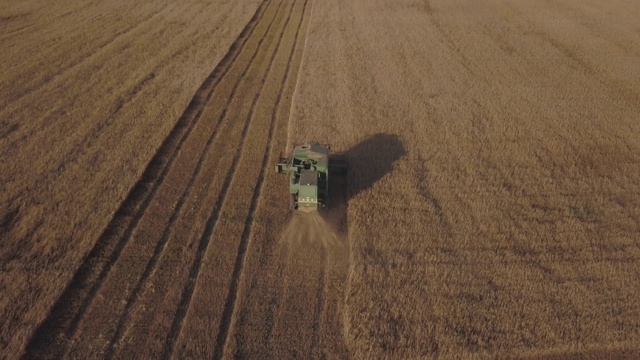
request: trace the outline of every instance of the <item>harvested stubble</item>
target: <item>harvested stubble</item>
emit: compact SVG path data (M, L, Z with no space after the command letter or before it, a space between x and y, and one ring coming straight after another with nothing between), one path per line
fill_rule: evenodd
M43 1L5 2L0 5L0 61L3 65L0 71L0 240L0 353L11 358L19 356L36 326L42 321L129 191L138 179L149 161L175 124L196 90L224 55L257 8L258 0L240 3L219 1L207 2L189 1L182 3L160 0L142 4L116 0L99 2L69 1L58 3Z

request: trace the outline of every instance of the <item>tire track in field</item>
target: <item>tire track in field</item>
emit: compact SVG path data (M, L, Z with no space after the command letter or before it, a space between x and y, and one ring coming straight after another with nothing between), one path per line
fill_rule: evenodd
M322 243L316 228L309 218L301 218L314 215L300 215L294 214L283 241L283 246L288 248L286 258L277 260L282 262L267 273L283 271L282 277L277 280L282 288L275 297L274 305L263 316L268 317L272 311L275 316L273 326L260 331L265 337L264 346L268 352L267 356L276 357L284 353L291 358L301 357L306 358L321 358L327 346L326 325L328 315L324 313L327 306L327 297L331 297L329 286L331 281L326 267L328 254L327 244ZM265 288L259 295L273 293L272 288ZM249 346L244 351L251 351Z
M2 36L0 36L0 42L6 41L6 39L11 38L9 37L15 36L22 32L23 32L32 28L36 25L33 24L29 24L9 31L3 32Z
M279 21L278 10L283 3L279 3L275 11L268 10L273 16L270 21L264 21L262 35L254 37L252 41L255 52L246 52L245 62L249 64L243 68L239 66L225 82L227 90L232 89L227 96L223 90L206 105L214 109L212 117L218 118L218 124L211 130L213 134L207 140L206 136L210 130L206 128L190 137L181 157L187 163L196 158L191 153L201 152L200 157L194 167L186 164L187 168L175 171L169 186L162 189L154 208L145 212L146 224L136 231L138 238L131 247L142 246L139 250L146 259L147 254L152 254L146 265L140 266L139 261L131 256L132 252L124 250L127 254L124 259L119 260L118 271L110 277L110 282L99 291L109 299L117 291L118 281L130 284L135 282L135 286L126 299L122 299L124 310L117 306L111 313L117 313L112 318L117 319L117 326L106 325L107 336L111 337L104 357L109 358L116 356L116 351L130 327L133 314L140 309L138 303L142 296L147 296L146 291L154 279L158 279L156 272L161 262L166 262L165 254L168 243L182 245L191 248L188 242L184 244L185 238L181 236L173 236L174 229L178 224L193 221L182 213L183 205L188 201L201 198L196 190L192 196L190 190L200 182L198 189L211 186L214 175L202 176L203 163L210 169L217 166L204 159L213 152L208 150L214 141L219 144L226 144L225 140L216 141L217 127L223 121L228 132L229 139L239 139L238 148L242 148L249 123L244 123L244 131L239 135L235 133L233 124L239 121L232 115L228 115L229 110L245 109L244 93L255 88L247 79L253 77L252 73L259 74L265 71L270 65L266 62L262 63L259 59L265 59L264 53L269 54L278 30L271 27ZM100 303L92 305L93 311L86 316L93 317L85 323L85 328L76 339L96 333L91 327L101 326L99 320L96 324L96 318L105 317L100 312ZM159 235L145 233L150 230L149 225L154 226L158 218L164 218L165 209L169 211L167 224ZM172 198L171 192L185 188L175 203L162 201L163 197ZM224 198L230 181L235 173L228 173L230 180L215 192L220 192L219 197ZM124 269L135 266L134 275ZM140 241L140 236L144 238L151 236L152 242L146 240ZM82 353L83 345L73 352ZM144 267L144 272L138 276L137 272ZM238 159L232 159L231 164L235 164ZM188 180L187 186L180 185ZM189 279L180 279L180 283ZM101 306L107 306L112 300ZM171 260L171 253L167 257ZM243 86L243 91L238 89ZM105 331L100 331L101 336Z
M260 196L267 166L272 148L277 114L277 110L280 106L283 90L287 80L293 54L295 50L295 42L290 53L284 75L281 82L275 106L270 119L267 146L264 153L261 166L261 171L252 196L249 211L241 237L229 291L219 330L214 357L218 359L222 356L235 303L239 280L247 250L253 221ZM170 334L165 344L164 359L169 359L173 354L178 337L182 329L186 315L190 305L200 272L202 270L204 257L207 251L232 180L237 170L243 147L239 146L234 156L233 167L225 179L223 191L219 197L207 223L207 227L200 240L197 257L192 266L189 278L182 295L178 313L173 322ZM271 72L277 55L280 49L295 8L295 2L291 2L291 6L277 44L269 63L269 69L261 81L261 91L257 93L253 100L248 122L243 130L243 140L253 119L255 107L261 95L268 76ZM297 25L295 38L297 42L300 24Z
M587 29L595 35L603 37L609 43L613 44L620 49L634 57L640 57L640 49L635 47L634 46L632 41L624 41L616 36L613 36L603 24L590 15L588 9L580 6L571 6L572 4L556 1L545 0L544 4L555 11L559 12L568 16L574 21Z
M210 206L199 204L215 177L219 179L215 191L209 190L214 195L206 202L213 206L213 199L221 190L219 186L223 176L216 176L217 161L211 162L211 157L223 158L224 148L234 149L239 138L246 114L234 114L239 111L249 112L248 101L258 89L249 80L265 72L269 65L268 58L277 39L278 30L271 30L265 45L259 48L259 68L252 65L248 75L244 64L257 56L253 51L262 41L262 34L267 33L269 21L261 21L259 35L251 37L250 51L244 50L241 62L226 76L220 91L207 106L206 123L212 123L219 117L227 118L224 132L220 132L219 139L226 133L234 143L231 147L226 140L215 140L216 151L203 149L213 124L201 130L196 129L178 158L190 164L173 169L167 181L170 185L161 188L153 201L153 205L144 215L144 220L133 236L113 272L98 292L102 295L89 309L76 339L103 337L113 340L93 346L74 341L70 356L82 357L84 351L98 356L104 344L107 357L120 356L123 351L130 351L131 338L121 341L125 336L144 337L139 330L142 323L153 318L146 310L165 302L168 312L178 307L177 301L163 299L164 294L156 294L157 285L164 287L163 279L172 277L163 273L164 265L176 260L190 263L195 255L195 249L184 254L185 260L172 256L177 248L184 250L191 249L190 238L176 233L177 228L192 221L188 213L194 210L189 204L204 208L208 214ZM182 193L190 177L197 178L192 192ZM203 169L202 174L196 165L198 158L195 153L209 154L209 160L199 160ZM185 271L179 271L175 283L184 284L187 280L185 265ZM274 18L276 6L268 7L266 20ZM232 97L231 111L223 102ZM287 14L278 15L279 27ZM154 333L165 332L165 327L160 325ZM137 330L129 334L130 324L134 324ZM240 79L242 84L236 95L235 91ZM141 260L136 260L135 252L141 253ZM224 165L225 170L231 159L230 155ZM124 289L118 290L119 283L124 284ZM178 204L182 211L175 209L174 204ZM125 270L133 266L133 271ZM161 245L156 243L162 238Z
M274 205L266 197L258 201L255 222L250 223L253 214L248 213L246 228L250 227L246 253L237 256L235 267L242 269L234 272L225 307L225 312L219 332L218 341L213 358L241 358L245 357L276 358L301 356L314 358L324 356L326 346L331 346L342 338L324 333L328 331L336 330L332 300L340 295L335 293L330 272L327 270L328 254L322 259L318 256L326 249L320 249L315 237L309 244L302 240L311 234L299 226L308 224L295 216L282 233L265 233L262 226L271 227L259 220L261 216L268 216L272 211L265 212L265 207ZM289 86L282 90L287 101L293 97L296 86L295 77L297 73L295 64L300 64L307 26L313 4L309 2L304 7L302 23L296 34L296 46L287 75L294 80L288 80ZM273 142L274 146L286 146L288 138L289 120L287 104L281 104ZM259 186L262 192L272 192L274 184L270 176ZM337 351L328 352L344 355L343 346L337 344ZM310 253L306 245L313 245ZM277 157L275 152L270 158ZM235 281L239 284L234 289ZM336 328L340 334L341 328ZM257 251L260 255L256 258Z
M424 0L423 9L429 21L433 26L433 28L439 36L437 41L450 51L452 55L452 60L462 67L468 74L475 75L476 71L472 68L475 66L475 62L468 57L464 50L460 47L460 43L455 37L451 29L447 29L446 24L439 19L437 15L437 11L429 0Z
M231 100L235 98L236 92L241 82L252 66L249 65L239 78L232 91L226 106L223 110L216 128L209 139L199 159L197 166L184 191L169 222L165 227L162 237L155 250L151 260L128 301L124 313L119 321L115 335L105 356L106 360L113 358L117 349L117 345L121 342L131 320L131 314L143 291L148 287L150 276L154 273L160 259L165 251L168 240L181 213L181 209L190 195L191 190L195 181L200 175L204 161L209 152L218 132L217 128L227 117ZM227 174L213 210L213 214L218 215L226 197L232 180L235 175L240 154L244 144L251 121L249 120L243 126L237 150L232 161L233 166ZM201 263L210 239L204 232L197 250L196 263ZM258 92L253 99L248 118L252 119L256 104L262 92ZM257 50L253 55L250 64L253 65L255 59L261 48L263 37ZM265 32L268 34L277 17L274 18ZM269 72L265 72L261 83L263 86ZM192 269L189 279L196 277ZM272 63L277 52L270 58ZM176 338L171 334L168 339ZM184 308L181 302L179 309Z
M73 336L87 309L95 297L100 287L117 261L136 227L148 208L158 189L165 179L184 143L199 120L207 104L221 80L229 71L253 33L257 23L262 19L267 2L265 0L260 6L213 72L207 77L187 107L185 111L148 165L145 171L115 214L113 219L86 258L46 319L35 332L27 347L26 358L39 357L59 353L62 346L62 353L66 352L69 338ZM55 344L62 341L63 345Z
M288 80L292 62L295 53L300 31L306 11L308 0L305 0L299 22L297 26L292 49L288 59L285 75L282 80L274 109L272 113L270 126L268 136L268 144L265 150L261 166L261 170L251 202L250 208L241 237L240 244L232 277L232 281L224 309L217 340L214 358L223 358L225 354L225 349L229 339L229 331L237 305L238 290L246 258L246 254L250 241L253 228L256 211L262 193L267 165L269 163L270 155L273 149L273 143L275 131L275 126L282 100L285 87Z
M549 45L570 63L573 70L582 74L599 82L602 87L609 88L611 92L619 94L627 103L632 104L636 102L640 96L637 87L629 86L629 84L619 79L615 79L603 72L603 70L589 61L589 57L579 52L580 48L578 44L573 44L554 34L552 29L547 29L534 21L526 15L525 11L512 4L508 6L500 8L499 10L513 17L518 19L519 23L514 22L514 25L518 32L523 33L528 33L536 37L541 41ZM568 6L555 5L547 1L545 6L550 7L550 11L560 11L564 14L570 14L568 21L573 21L577 23L576 28L583 27L587 31L600 34L594 27L594 25L588 26L580 22L581 18L573 13ZM624 51L633 52L631 47L623 47L617 42L603 34L609 43L612 43Z
M323 346L321 346L321 335L323 331L323 325L325 313L325 305L326 301L325 296L329 289L327 279L328 259L326 246L322 246L320 252L320 261L322 265L318 275L318 281L316 297L316 308L314 311L314 318L316 322L313 327L312 340L312 347L310 353L314 355L317 359L322 357L318 354L318 350L322 353Z
M17 175L7 180L16 190L3 202L11 204L18 199L26 197L31 202L38 202L32 197L37 195L30 195L33 190L42 188L54 178L59 178L64 174L68 173L67 169L80 162L86 157L88 152L108 133L107 129L113 126L121 109L130 101L134 100L144 85L154 78L160 65L143 74L138 75L136 81L114 93L115 98L103 111L105 115L89 127L71 128L64 130L69 133L70 144L64 151L57 161L50 157L44 157L40 167L42 171L32 173L33 182L19 183L19 178L30 172L28 169L16 164L12 165ZM40 90L49 84L54 87L60 86L59 77L66 78L70 71L83 72L83 64L100 58L107 49L119 46L137 33L146 36L157 31L152 25L158 22L157 18L173 10L168 5L164 5L135 24L128 27L116 35L70 66L50 76L54 77L22 97L24 97ZM55 130L65 123L58 121L58 117L65 116L70 110L69 102L65 103L59 103L55 104L43 114L39 115L32 125L22 124L14 136L4 139L0 137L0 142L6 142L3 153L5 157L15 155L16 151L16 145L35 136L40 137L51 129ZM162 55L168 57L189 48L189 44L185 42L182 46L170 54ZM6 108L13 107L8 114L13 114L19 105L16 101L15 106L9 104ZM66 200L57 198L51 207L56 207ZM24 151L37 153L37 149L29 148ZM21 220L29 218L29 214L21 214ZM79 94L70 98L72 102L77 101ZM28 227L29 223L25 221L21 226ZM26 241L27 237L23 236L21 241ZM163 35L162 31L156 35ZM39 157L46 155L41 153Z
M275 352L273 337L274 339L274 332L278 325L279 320L282 319L281 312L282 314L283 299L286 299L288 293L288 289L285 285L287 282L287 270L289 263L287 260L290 255L289 252L289 246L283 245L279 245L281 246L277 262L277 266L275 272L278 276L275 276L277 288L273 289L271 296L269 310L266 315L268 327L266 333L266 337L265 342L271 355Z

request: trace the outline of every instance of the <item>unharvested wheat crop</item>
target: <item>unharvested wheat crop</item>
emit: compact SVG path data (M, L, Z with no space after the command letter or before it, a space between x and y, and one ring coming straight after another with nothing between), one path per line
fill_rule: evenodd
M619 348L637 356L640 345L640 288L637 279L640 269L640 197L636 189L640 188L640 40L636 18L640 13L640 4L626 2L458 0L454 1L350 1L315 1L299 83L292 108L293 144L313 138L340 151L361 155L349 157L348 196L348 239L350 259L346 289L344 334L350 355L359 358L481 358L568 354L614 356Z

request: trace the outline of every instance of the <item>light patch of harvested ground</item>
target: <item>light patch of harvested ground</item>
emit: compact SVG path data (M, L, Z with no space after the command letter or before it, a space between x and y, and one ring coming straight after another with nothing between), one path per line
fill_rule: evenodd
M630 347L635 355L640 344L640 222L640 90L640 41L636 19L640 12L640 5L628 2L566 1L352 1L334 0L315 2L292 115L291 143L314 139L329 144L349 157L348 235L351 261L345 296L344 334L349 351L355 358L473 357L514 356L521 354L575 353L577 358L614 357ZM349 156L349 150L375 134L389 134L362 156ZM380 177L372 169L386 166L391 168Z

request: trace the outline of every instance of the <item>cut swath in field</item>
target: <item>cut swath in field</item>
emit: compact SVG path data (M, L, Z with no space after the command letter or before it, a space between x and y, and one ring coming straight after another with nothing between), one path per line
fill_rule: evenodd
M176 4L161 0L155 0L142 4L127 4L116 2L68 2L63 5L41 2L3 4L0 8L3 71L0 78L2 90L12 94L1 98L11 103L2 106L0 125L0 154L2 186L0 193L0 217L3 229L0 233L0 285L3 289L0 299L0 352L11 357L20 356L36 328L45 318L72 279L75 272L96 243L129 191L141 176L147 164L176 124L198 87L222 58L258 6L257 0L250 0L241 4L217 1Z
M147 351L170 356L175 338L179 332L194 286L211 234L219 217L224 221L236 215L227 213L227 208L235 208L235 204L223 206L226 198L239 199L236 195L225 195L241 190L234 180L238 165L246 158L262 158L261 162L266 163L268 148L254 145L268 141L272 109L278 94L263 90L263 86L277 89L289 67L287 61L275 63L276 55L290 58L292 43L296 38L303 7L302 3L273 1L264 5L256 16L239 47L238 54L229 58L228 68L213 73L221 73L220 79L214 79L212 88L200 92L193 101L210 96L210 101L203 110L194 111L197 123L185 127L184 135L169 138L168 144L175 142L174 149L158 154L157 160L146 172L150 175L139 184L141 190L132 192L131 201L123 205L121 213L124 219L114 218L112 230L107 234L120 232L120 243L112 246L117 250L110 255L105 250L101 256L107 266L95 267L93 284L68 325L56 323L60 316L50 318L60 331L66 332L75 339L96 338L112 338L108 343L92 344L72 340L67 351L71 354L99 354L105 351L108 357L126 355L127 348L118 347L125 336L136 338L138 334L148 335L139 325L145 322L160 321L161 325L152 328L167 331L157 346ZM153 297L161 288L169 293L171 307L179 311L169 331L168 326L174 317L154 318L144 311L145 303L156 303ZM163 287L163 282L174 275L173 282L186 284L183 293ZM82 299L75 291L87 292L86 287L70 287L72 296ZM192 262L193 266L178 266L179 272L175 271L176 262L171 260L175 255L179 264ZM197 248L198 254L184 255L181 251L188 248ZM206 229L197 229L193 222L203 226L208 223ZM272 75L274 68L279 68L280 75ZM236 146L230 144L231 139L239 139ZM169 158L169 165L161 165L165 158ZM184 174L194 174L184 182ZM145 200L142 190L150 190ZM120 297L124 301L114 301L114 296ZM202 154L195 158L191 156L194 152ZM125 218L132 213L136 214L132 219ZM221 274L232 274L228 271L217 271ZM75 313L72 308L65 311L69 314ZM200 245L195 245L196 238L200 238ZM96 265L95 259L86 263ZM32 344L40 344L36 337ZM252 145L245 149L243 143ZM228 105L216 105L221 101ZM131 330L130 323L137 325Z

